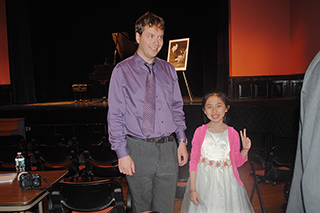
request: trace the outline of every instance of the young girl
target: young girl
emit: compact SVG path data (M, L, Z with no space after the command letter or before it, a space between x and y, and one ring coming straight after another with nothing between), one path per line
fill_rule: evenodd
M181 209L181 213L223 213L238 213L254 212L238 172L237 168L243 165L248 159L247 155L251 145L251 141L246 135L246 129L240 132L243 147L240 153L240 140L238 132L233 128L224 124L223 120L229 107L226 96L221 92L217 91L209 94L204 97L202 104L204 113L210 122L197 128L194 134L192 142L192 148L190 158L190 175L189 180L184 197Z

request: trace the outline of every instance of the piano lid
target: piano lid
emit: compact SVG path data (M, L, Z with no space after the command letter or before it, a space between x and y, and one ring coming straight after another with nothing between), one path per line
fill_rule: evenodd
M112 33L112 36L115 44L114 59L113 64L110 64L106 61L104 65L94 65L94 67L95 71L93 73L89 74L89 79L92 80L99 81L103 84L110 80L111 74L115 65L116 65L116 60L117 52L121 60L123 60L128 57L134 54L137 48L137 44L134 41L130 40L129 36L127 32L122 32L120 33Z
M119 33L112 33L112 35L115 45L116 45L114 57L114 64L113 62L114 66L116 62L116 52L119 55L121 60L123 60L127 58L128 57L132 56L135 52L137 48L137 44L129 38L129 36L127 32L121 32Z

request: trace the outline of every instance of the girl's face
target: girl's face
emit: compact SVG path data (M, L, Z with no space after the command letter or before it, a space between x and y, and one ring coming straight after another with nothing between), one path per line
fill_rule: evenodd
M223 122L223 117L224 119L225 114L228 110L228 108L219 96L215 95L209 97L206 102L203 110L205 114L211 122L218 123Z

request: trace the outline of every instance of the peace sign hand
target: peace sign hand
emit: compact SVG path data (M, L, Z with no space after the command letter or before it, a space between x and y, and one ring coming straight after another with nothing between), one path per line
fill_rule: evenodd
M250 138L246 136L246 129L244 129L242 133L241 129L240 132L242 143L243 148L247 149L248 151L251 147L251 140Z

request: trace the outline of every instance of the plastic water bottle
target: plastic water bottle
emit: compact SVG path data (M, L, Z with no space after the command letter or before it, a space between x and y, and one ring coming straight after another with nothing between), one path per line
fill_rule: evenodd
M25 171L25 159L21 152L18 152L16 157L15 159L15 163L16 171L19 173Z

